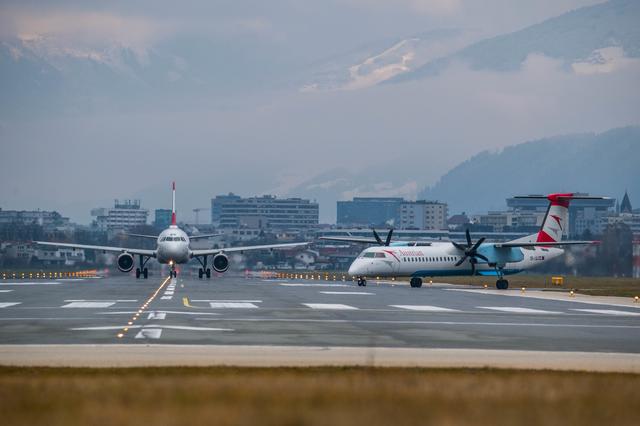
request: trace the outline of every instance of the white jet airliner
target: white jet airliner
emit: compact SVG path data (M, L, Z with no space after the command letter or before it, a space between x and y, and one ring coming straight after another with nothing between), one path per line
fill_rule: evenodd
M564 254L563 246L582 244L596 244L598 241L562 241L563 231L567 225L569 204L572 199L603 199L599 197L584 197L568 194L551 194L545 197L529 196L515 198L547 198L550 203L539 233L506 243L484 243L484 237L473 243L468 230L466 232L466 245L455 242L391 242L392 229L383 242L374 229L374 240L369 239L345 237L320 237L326 240L379 244L379 246L367 248L354 260L349 269L348 274L357 278L359 287L366 285L366 277L384 277L411 276L410 287L422 287L422 277L479 275L486 276L497 276L496 288L501 289L508 289L508 282L503 276L522 272Z
M177 226L176 220L175 197L175 182L173 182L172 193L172 210L171 225L157 236L134 234L128 235L157 240L157 247L153 250L130 248L47 242L35 241L38 245L65 247L77 249L86 249L107 252L119 253L116 264L121 272L130 272L134 267L135 261L134 256L139 256L139 266L136 270L136 278L148 278L148 270L145 266L149 259L154 258L161 264L168 264L171 268L170 273L172 277L177 277L176 265L186 263L195 257L201 265L199 272L199 278L211 277L211 271L208 267L208 258L212 257L212 268L219 273L227 272L229 265L228 253L241 252L253 250L279 249L306 246L310 243L295 243L234 247L219 249L190 249L190 241L197 239L208 238L220 234L189 236Z

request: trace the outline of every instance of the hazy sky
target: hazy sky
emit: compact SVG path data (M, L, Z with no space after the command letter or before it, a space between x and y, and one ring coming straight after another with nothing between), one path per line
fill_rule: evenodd
M51 38L45 46L50 57L109 52L115 47L126 47L144 59L165 48L188 56L202 40L215 45L206 69L225 75L214 95L173 92L128 101L123 107L117 101L96 109L63 105L60 110L0 116L0 207L7 209L55 208L81 222L89 222L89 208L112 203L112 199L141 196L147 208L163 207L171 179L178 179L185 215L191 216L191 208L208 206L212 195L232 191L248 195L270 192L285 194L314 175L341 167L356 173L393 168L406 169L406 178L397 178L392 185L419 190L453 166L480 151L562 133L597 131L640 122L639 69L635 63L611 73L579 74L568 72L560 62L532 54L518 72L504 73L471 70L463 63L456 63L440 76L410 83L378 86L360 90L300 91L305 78L331 59L386 40L398 40L433 29L458 29L477 38L513 31L595 1L559 0L514 1L506 0L375 0L275 1L63 1L59 2L3 1L0 7L0 36L3 40ZM324 206L323 218L330 220L335 206ZM189 59L173 65L189 73ZM42 104L52 99L43 88ZM101 80L81 80L79 86ZM101 106L101 97L89 102ZM197 78L216 80L210 74Z

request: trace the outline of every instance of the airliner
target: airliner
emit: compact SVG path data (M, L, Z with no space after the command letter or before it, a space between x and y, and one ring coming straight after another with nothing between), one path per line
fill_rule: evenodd
M366 277L386 277L409 276L411 287L418 288L422 286L422 278L441 276L461 276L476 275L497 277L496 286L500 290L507 289L509 284L504 276L518 273L537 266L564 254L563 246L589 244L597 244L597 241L562 241L563 232L568 222L568 209L571 199L602 199L602 197L573 196L572 192L545 196L527 196L515 198L545 198L549 200L549 205L541 227L538 233L512 241L503 243L485 243L486 237L473 242L467 228L465 243L452 242L391 242L392 229L384 242L374 230L374 239L343 237L320 237L325 240L379 244L363 251L353 262L348 271L350 276L357 277L358 286L366 286Z
M157 247L152 250L106 246L87 245L36 241L38 245L46 246L67 247L77 249L85 249L105 252L119 253L117 260L117 265L120 271L126 273L132 271L135 265L135 255L139 260L139 265L135 270L136 278L148 278L147 263L152 257L162 264L167 264L171 267L170 276L177 277L176 265L187 263L194 258L200 263L199 274L199 279L211 277L211 270L208 266L208 260L211 256L211 263L215 272L224 273L229 269L229 253L259 250L283 249L307 246L308 242L234 247L230 247L222 249L190 249L190 242L197 239L209 238L220 234L198 235L190 236L176 225L176 188L174 181L172 188L172 206L171 225L157 236L151 235L129 234L131 236L157 240Z

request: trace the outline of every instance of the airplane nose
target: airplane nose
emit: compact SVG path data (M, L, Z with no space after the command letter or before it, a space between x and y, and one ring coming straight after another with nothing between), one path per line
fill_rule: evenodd
M348 273L350 276L359 276L363 275L363 269L361 264L362 263L357 260L351 264L349 268Z

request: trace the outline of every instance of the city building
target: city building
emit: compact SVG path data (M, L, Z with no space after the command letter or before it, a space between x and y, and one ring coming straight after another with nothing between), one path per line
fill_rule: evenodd
M222 206L224 203L233 202L241 200L241 197L232 193L228 193L227 195L219 195L212 199L211 200L211 224L219 224L221 218L222 212Z
M319 208L318 203L299 198L292 198L280 199L274 196L267 195L260 197L241 198L232 194L223 199L217 197L212 200L212 211L215 207L217 220L221 228L239 228L280 230L285 229L306 229L319 226Z
M91 215L96 217L95 222L98 230L103 231L125 230L146 224L149 211L140 207L140 200L125 200L121 202L115 199L114 208L96 208L91 211Z
M406 202L403 198L389 197L354 197L352 201L337 201L337 224L340 226L361 226L366 227L375 226L380 227L385 225L396 226L400 223L400 215L401 205Z
M622 223L629 227L632 233L636 239L640 239L640 212L634 211L631 204L628 194L625 192L621 205L620 203L619 214L616 215L612 214L603 219L603 228L609 225L620 223Z
M155 214L154 227L158 229L162 229L163 230L167 228L171 225L172 209L156 209Z
M55 211L34 210L30 211L2 210L0 207L0 226L5 225L33 225L31 224L39 225L46 229L67 226L69 225L69 218L64 217L59 213Z
M400 229L447 229L448 207L447 203L442 203L435 201L418 200L414 202L408 201L403 202L400 206Z

